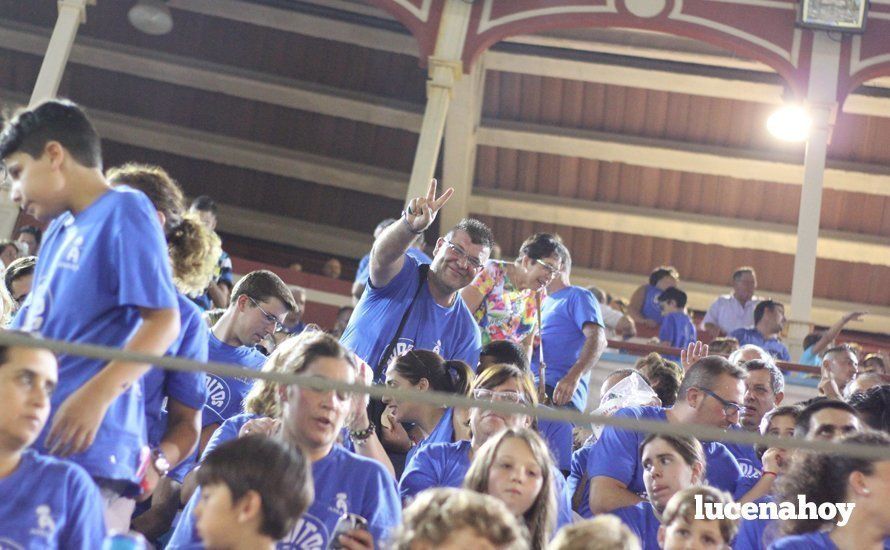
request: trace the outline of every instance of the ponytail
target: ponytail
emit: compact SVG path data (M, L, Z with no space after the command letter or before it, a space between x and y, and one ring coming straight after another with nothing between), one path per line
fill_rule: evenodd
M394 371L414 385L418 384L421 379L426 379L431 390L462 395L467 395L473 378L473 372L467 364L461 361L453 360L446 361L436 353L428 350L411 349L405 354L394 359L391 366Z
M449 376L449 380L452 382L451 393L459 395L468 395L474 376L472 369L464 362L458 360L449 360L444 362L444 367Z

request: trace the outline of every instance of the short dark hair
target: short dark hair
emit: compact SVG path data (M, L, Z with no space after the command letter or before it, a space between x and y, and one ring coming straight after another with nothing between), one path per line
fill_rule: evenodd
M652 286L656 286L659 281L663 278L669 276L679 280L680 277L678 271L672 266L659 266L650 273L649 280L649 284Z
M849 412L851 415L858 416L856 411L852 406L847 403L842 401L823 397L820 399L814 399L804 406L796 420L795 427L795 437L802 437L809 433L811 427L812 417L818 412L825 409L835 409Z
M778 307L782 307L784 311L784 305L771 299L761 300L755 307L754 314L754 322L755 326L758 324L764 315L767 309L771 311Z
M461 231L465 232L469 235L470 239L473 244L481 245L490 249L494 243L494 238L490 228L482 222L473 218L464 218L448 231L448 235L452 234L456 231Z
M30 225L26 225L19 228L15 233L16 237L18 237L23 234L29 234L34 237L38 244L41 242L42 236L42 231L38 228Z
M813 346L820 340L824 333L825 332L819 331L821 332L814 332L806 335L803 340L803 349L806 350Z
M661 401L663 407L672 407L675 403L684 374L681 367L674 362L665 359L655 351L638 360L634 368L646 379Z
M687 302L687 294L683 291L675 287L671 287L660 293L657 299L658 302L674 301L677 307L684 308Z
M190 209L205 212L209 212L216 216L218 215L218 207L215 201L210 197L206 195L202 195L195 198L190 205Z
M99 135L81 107L71 101L62 99L54 99L42 103L33 108L18 111L8 123L0 136L0 161L17 152L25 153L36 159L42 156L47 144L52 141L60 143L76 162L88 168L102 168L101 145Z
M556 255L562 259L558 249L561 240L559 236L546 233L537 233L527 238L522 244L519 251L520 256L525 256L534 260L546 258Z
M7 290L12 294L12 283L20 278L34 273L37 259L35 256L27 256L15 260L7 266L4 275L4 282Z
M260 533L276 540L283 538L292 529L296 522L314 500L314 489L309 460L298 448L288 446L272 438L260 435L249 435L225 442L208 454L197 473L197 480L200 485L225 484L231 492L233 502L242 499L250 490L258 493L261 499L262 518Z
M784 391L784 376L780 369L772 362L768 362L757 359L756 359L745 362L742 366L746 371L750 372L758 370L767 370L770 375L770 383L774 395Z
M866 424L873 429L890 433L890 385L881 385L872 387L865 391L854 393L849 399L849 404L855 409Z
M232 305L242 294L259 301L264 301L270 298L277 298L283 303L288 311L295 311L296 303L290 290L277 274L267 270L257 270L247 274L238 281L232 289L231 300Z
M509 364L513 365L528 373L529 369L529 359L525 351L517 344L508 340L494 340L483 346L480 356L489 356L494 358L494 363Z
M726 374L738 380L745 380L747 373L745 369L730 362L726 358L711 355L700 359L693 364L686 372L678 392L678 398L684 398L688 390L693 387L697 387L712 390L719 376Z
M755 276L757 275L753 267L749 266L741 266L734 271L732 275L732 281L738 281L744 273L749 273Z

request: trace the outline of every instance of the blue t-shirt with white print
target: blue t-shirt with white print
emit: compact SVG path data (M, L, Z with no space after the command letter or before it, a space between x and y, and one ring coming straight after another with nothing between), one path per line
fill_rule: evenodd
M758 482L762 474L763 465L760 457L752 445L743 444L728 442L723 443L735 458L741 469L742 475L735 497L740 498ZM743 430L739 425L734 425L729 429L736 430Z
M401 523L401 507L394 479L378 462L354 454L336 444L327 456L312 464L312 469L315 498L307 512L300 518L292 531L276 544L278 549L325 549L330 541L331 535L340 517L346 513L355 513L367 519L369 532L375 537L375 547L380 548L392 529ZM195 527L194 510L200 497L200 487L186 506L167 548L171 550L201 548Z
M658 298L663 291L655 286L651 285L646 285L646 291L643 304L641 310L642 315L646 318L655 321L660 325L662 323L663 317L660 306L657 301Z
M203 372L193 372L169 370L156 367L144 376L143 381L148 439L149 445L154 447L159 444L167 428L167 420L166 399L171 398L185 406L199 411L203 408L206 392L205 376ZM208 356L208 338L209 330L202 317L200 309L185 296L177 294L180 316L180 333L169 349L167 355L206 363Z
M140 309L177 309L176 292L173 285L166 244L155 208L145 195L124 185L108 191L77 215L65 212L52 221L47 231L36 267L32 291L13 323L14 328L38 333L48 339L123 348L141 324ZM136 382L109 406L92 444L86 451L67 458L83 467L92 477L130 482L126 494L135 494L138 490L137 472L146 440L144 403L141 382ZM51 399L52 412L56 412L64 401L106 367L107 361L72 355L60 355L59 360L58 385ZM35 444L37 451L45 451L44 443L52 422L51 418Z
M589 323L604 326L599 303L589 290L575 286L568 286L549 295L544 301L541 308L542 327L541 334L546 369L545 382L548 387L555 387L577 361L586 339L582 328ZM585 409L588 397L588 373L580 378L578 387L569 404L580 412ZM531 368L537 380L539 374L540 366L539 352L536 348L532 358Z
M413 257L406 254L401 271L385 286L378 288L368 284L341 338L341 343L373 368L375 380L381 381L385 373L379 367L384 351L395 335L401 320L416 293L417 297L411 309L394 351L400 355L414 348L431 350L447 360L461 360L474 368L478 363L481 346L481 338L478 325L458 293L452 306L444 307L435 302L430 292L428 283L424 282L418 293L420 282L420 263Z
M606 476L625 484L628 490L645 498L645 489L643 481L643 472L639 452L640 445L645 437L645 433L613 428L607 425L594 445L588 457L587 472L591 479L598 476ZM706 458L706 478L710 485L735 495L743 473L737 461L724 445L718 442L702 442ZM666 409L659 407L644 406L619 409L613 416L628 418L667 421Z
M203 412L202 425L221 424L227 419L242 412L243 408L243 400L252 387L254 379L238 377L222 377L209 373L206 375L207 397ZM242 346L234 347L223 342L216 337L213 332L209 330L209 361L234 364L259 372L267 358L253 346Z
M645 501L632 506L620 508L609 513L618 517L637 537L640 541L643 550L660 550L657 538L658 530L661 524L655 515L654 508L650 502Z
M407 502L423 490L435 487L449 487L458 488L462 486L465 477L471 465L469 455L471 448L471 441L461 440L456 442L431 444L416 453L411 462L407 464L400 481L399 490L402 499ZM554 468L552 474L554 482L554 494L557 501L557 529L572 522L571 504L565 490L565 479L561 473Z
M101 547L105 536L105 524L102 501L97 487L84 470L74 464L28 450L22 454L21 462L13 472L0 480L0 549L36 549L93 550Z

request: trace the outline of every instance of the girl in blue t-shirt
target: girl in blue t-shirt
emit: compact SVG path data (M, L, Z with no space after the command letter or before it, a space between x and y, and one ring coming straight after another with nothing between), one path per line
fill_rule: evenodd
M813 518L782 521L782 528L789 536L775 541L769 548L779 550L808 549L844 550L888 547L890 535L890 507L886 504L890 493L890 460L865 459L826 453L807 453L800 458L796 457L791 469L779 487L777 501L797 503L800 495L818 508L825 503L848 503L854 506L845 525L837 525L842 521L836 516L831 519ZM883 432L867 432L851 435L840 440L839 444L859 444L890 448L890 436Z
M644 550L659 550L658 531L661 524L660 518L671 498L680 491L699 484L705 479L706 460L704 449L698 440L692 437L670 436L650 434L642 440L639 454L643 469L643 480L647 495L647 500L634 506L620 508L612 512L628 526L640 540Z
M545 548L553 534L556 523L557 501L553 479L555 467L546 444L536 432L521 428L504 430L489 440L479 449L464 480L464 487L500 498L517 518L524 522L529 531L530 545L535 550Z
M658 545L653 547L668 550L686 550L690 548L705 550L728 550L737 530L737 521L721 516L721 519L697 519L697 499L707 503L725 505L731 503L733 499L728 493L709 486L692 486L678 492L668 501L662 514L663 525L658 529L657 538Z
M355 455L335 443L353 407L352 395L331 391L323 392L296 386L278 387L277 393L280 418L279 427L274 436L291 445L299 447L311 461L315 494L314 502L290 533L277 544L279 548L309 547L327 548L337 522L344 514L358 514L367 520L367 530L355 529L343 535L353 549L373 549L401 519L401 508L393 478L378 462ZM356 367L350 353L329 335L313 332L287 340L279 346L269 359L279 364L290 373L351 383L356 380ZM168 548L190 548L196 540L193 512L200 495L199 489L185 508Z

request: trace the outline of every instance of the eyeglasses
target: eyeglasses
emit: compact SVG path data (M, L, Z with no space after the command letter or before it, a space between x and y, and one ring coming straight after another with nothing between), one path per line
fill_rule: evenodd
M538 264L544 267L547 271L550 277L553 278L557 276L560 271L560 269L540 259L533 260Z
M473 390L473 397L478 400L483 401L498 401L517 404L527 402L525 396L518 392L514 391L501 391L499 392L480 388Z
M266 321L273 324L276 332L285 330L285 328L279 321L276 317L263 309L256 300L252 297L248 296L249 300L252 302L255 307L257 307L264 317Z
M737 414L740 416L746 414L747 410L745 407L722 398L711 390L696 386L695 388L712 397L723 405L723 412L726 417L731 417Z
M473 257L458 245L447 239L443 239L448 249L460 259L464 260L469 267L474 270L478 270L482 268L482 262L477 257Z

